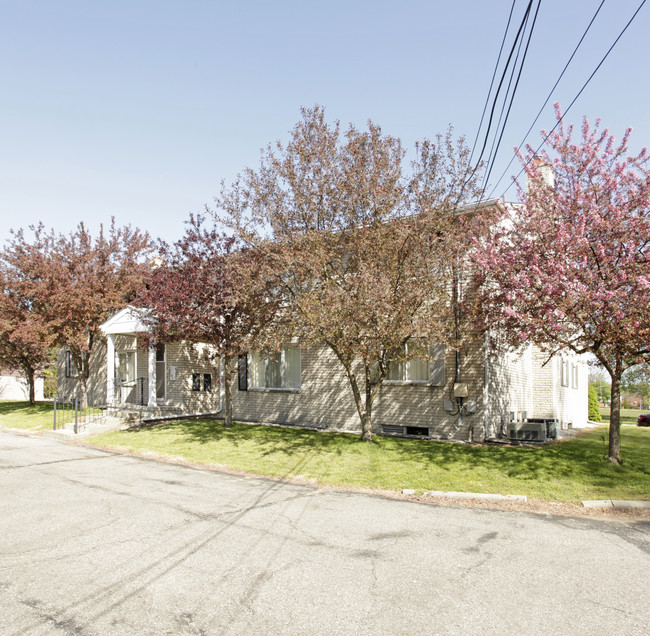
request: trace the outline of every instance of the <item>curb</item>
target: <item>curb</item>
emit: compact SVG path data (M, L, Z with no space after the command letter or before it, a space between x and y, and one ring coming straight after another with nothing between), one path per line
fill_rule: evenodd
M600 508L637 509L650 509L650 501L620 500L591 500L589 501L582 501L583 507L590 508Z
M69 440L78 437L82 434L76 434L72 431L68 429L59 429L55 430L45 430L42 432L42 436L48 438L63 440Z
M482 493L459 492L447 491L427 491L421 494L424 496L441 497L464 499L486 500L497 501L516 501L527 502L527 496L521 495L509 495ZM403 489L401 494L408 495L415 495L416 491L412 489Z

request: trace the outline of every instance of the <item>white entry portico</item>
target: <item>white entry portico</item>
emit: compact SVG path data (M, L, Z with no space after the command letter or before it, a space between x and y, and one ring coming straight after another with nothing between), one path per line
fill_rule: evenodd
M115 379L116 359L115 340L116 336L128 336L135 337L139 334L148 333L150 329L143 320L146 315L146 310L136 308L131 306L127 306L101 325L100 329L107 337L106 373L107 383L107 402L110 406L116 402L115 389L116 384ZM165 384L164 379L164 365L160 370L162 374L161 382L157 383L157 373L158 369L156 349L150 346L147 353L148 359L147 368L148 372L147 383L147 406L155 407L159 398L164 399ZM119 362L124 368L128 369L129 360L122 358Z

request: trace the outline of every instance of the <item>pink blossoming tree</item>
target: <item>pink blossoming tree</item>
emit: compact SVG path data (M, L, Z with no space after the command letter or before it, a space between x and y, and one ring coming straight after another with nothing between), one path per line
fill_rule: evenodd
M483 285L483 294L480 314L484 322L500 333L510 345L535 342L550 353L566 349L594 355L611 376L611 409L608 460L620 464L620 399L621 379L625 370L650 356L650 178L646 148L633 157L628 151L629 129L618 145L607 129L601 131L599 119L593 127L585 118L579 140L574 141L574 127L562 124L560 108L556 105L557 129L549 134L540 162L530 147L521 159L525 166L528 184L525 194L521 193L522 206L494 230L490 240L478 250L477 260ZM543 173L545 163L553 167L554 185Z

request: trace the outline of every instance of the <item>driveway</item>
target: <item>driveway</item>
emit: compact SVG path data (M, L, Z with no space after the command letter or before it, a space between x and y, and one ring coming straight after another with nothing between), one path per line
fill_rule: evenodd
M521 513L441 507L240 477L100 452L45 439L0 433L0 633L5 634L460 634L650 634L650 542L648 524L553 517Z

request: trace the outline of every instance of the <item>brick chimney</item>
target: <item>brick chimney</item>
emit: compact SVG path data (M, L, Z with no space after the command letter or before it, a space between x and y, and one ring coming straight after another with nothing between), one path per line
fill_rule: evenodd
M555 183L554 172L551 164L544 161L540 155L534 155L533 161L537 168L540 174L545 185L552 189L554 188ZM530 180L527 176L527 190L530 184L529 182Z

